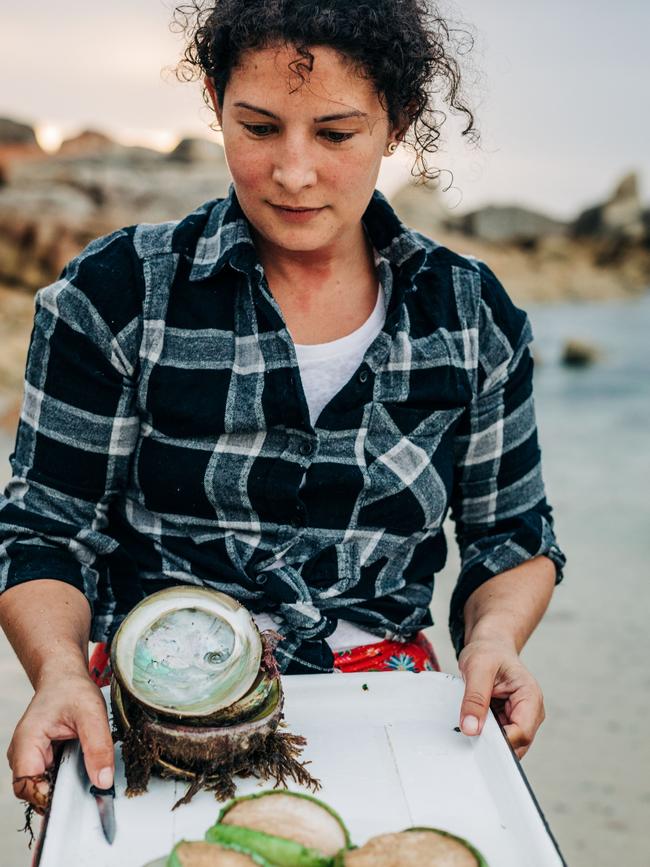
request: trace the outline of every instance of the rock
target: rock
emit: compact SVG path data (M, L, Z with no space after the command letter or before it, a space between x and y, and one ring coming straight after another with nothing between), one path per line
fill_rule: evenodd
M25 145L38 146L36 136L33 129L30 125L7 118L0 118L0 147L6 145Z
M647 245L650 247L650 209L645 209L642 213L642 220L645 232L645 237Z
M223 148L216 142L201 138L184 138L168 156L168 160L177 162L192 163L216 162L225 163Z
M589 208L582 212L572 225L572 233L575 237L620 238L636 241L643 240L647 233L639 190L638 176L634 173L629 173L623 177L617 185L609 199L603 203Z
M636 173L630 173L623 178L614 192L609 201L604 204L602 212L602 220L605 231L609 233L618 233L628 238L639 239L644 235L643 210L640 196L638 179Z
M149 148L128 146L118 143L103 133L92 130L87 130L69 139L64 140L56 154L54 159L72 161L83 161L95 163L101 162L102 165L132 163L153 162L162 160L164 156L159 152Z
M591 252L593 264L603 273L616 273L621 284L636 289L647 289L650 284L650 215L644 211L640 197L638 179L635 173L630 173L622 178L607 201L583 211L574 222L571 228L572 237Z
M583 367L590 366L601 358L601 352L597 347L585 341L574 339L568 339L565 343L562 355L562 362L565 366L578 367Z
M0 188L10 182L11 167L15 162L44 157L43 151L38 144L34 130L30 125L5 118L0 118Z
M602 229L602 206L593 206L581 212L571 226L571 233L575 238L592 237L598 236Z
M105 155L114 151L120 146L108 136L98 131L92 130L85 130L79 134L64 140L61 144L56 156L76 158L99 155Z
M537 262L556 263L568 263L575 255L575 242L565 235L552 234L537 239L535 243L535 257Z
M0 281L0 436L15 433L20 404L27 351L34 313L34 300L30 293L20 292L5 286Z
M431 183L427 184L418 184L410 182L404 185L391 198L391 203L402 221L408 226L417 230L429 236L436 236L442 227L446 227L453 223L454 217L441 199L437 185Z
M551 235L562 235L567 227L565 223L538 212L518 206L501 206L491 205L472 212L464 216L460 222L460 228L467 234L494 243L518 243L527 242Z
M226 194L230 179L225 161L220 159L198 162L169 161L165 155L142 148L126 148L101 135L88 134L77 138L74 147L85 151L83 156L57 155L37 162L12 164L6 184L0 188L0 278L8 284L35 289L55 279L65 264L93 238L125 225L148 222L161 222L181 218L209 199Z
M55 279L65 265L94 235L103 233L103 226L97 218L95 205L83 192L64 186L53 185L40 189L17 190L9 187L0 192L0 280L35 289Z

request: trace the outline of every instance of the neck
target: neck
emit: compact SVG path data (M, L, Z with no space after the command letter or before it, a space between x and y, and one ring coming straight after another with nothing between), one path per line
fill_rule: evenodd
M308 251L293 251L270 243L253 230L254 242L268 281L275 295L275 287L281 287L292 294L318 294L322 291L330 292L338 285L349 285L352 278L357 284L365 282L368 276L374 274L374 264L371 245L360 221L349 234L322 248Z

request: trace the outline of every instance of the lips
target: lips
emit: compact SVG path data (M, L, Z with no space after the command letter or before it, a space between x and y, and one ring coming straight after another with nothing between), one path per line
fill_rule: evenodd
M321 207L298 207L274 203L270 203L273 207L284 210L294 212L306 212L320 210L323 208Z
M310 208L290 206L269 203L278 217L285 222L292 224L301 224L306 223L317 217L321 212L325 210L325 207Z

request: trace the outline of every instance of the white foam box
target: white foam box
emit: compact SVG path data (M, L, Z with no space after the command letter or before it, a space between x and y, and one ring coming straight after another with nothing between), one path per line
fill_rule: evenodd
M395 672L283 676L286 720L291 731L308 738L303 757L311 762L309 771L323 783L318 795L341 814L357 846L376 834L422 825L443 829L466 838L482 852L490 867L557 867L565 864L525 777L495 718L491 714L479 738L468 738L456 730L464 685L459 678L437 672ZM88 793L88 783L80 769L81 759L77 744L66 746L56 783L50 816L40 850L40 867L139 867L168 853L180 839L200 839L216 818L220 805L211 793L201 792L188 804L172 812L171 807L184 793L187 783L152 779L147 794L127 799L119 744L116 748L116 839L111 847L102 836L95 799ZM237 785L238 796L271 787L274 783L242 778ZM300 792L300 787L290 783L289 788Z

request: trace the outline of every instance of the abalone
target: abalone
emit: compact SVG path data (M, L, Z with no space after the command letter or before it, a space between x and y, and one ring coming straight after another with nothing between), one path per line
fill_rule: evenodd
M247 693L259 674L262 646L259 633L249 612L234 599L220 592L189 586L182 586L163 590L144 599L127 616L116 633L111 646L111 662L114 675L122 690L145 708L180 719L209 717L219 710L230 706Z
M334 860L334 867L393 867L398 864L402 867L488 867L487 863L479 851L464 839L442 830L422 827L414 827L401 832L381 834L370 839L361 847L341 851Z
M181 586L150 595L130 612L115 635L111 649L112 676L111 697L115 740L121 740L129 796L146 791L151 774L187 780L190 784L186 794L176 805L187 803L200 788L212 789L221 800L235 795L234 775L255 776L284 784L288 778L316 790L319 786L299 758L306 739L282 730L284 694L273 650L281 636L269 631L260 634L249 612L240 603L223 593L195 587Z

